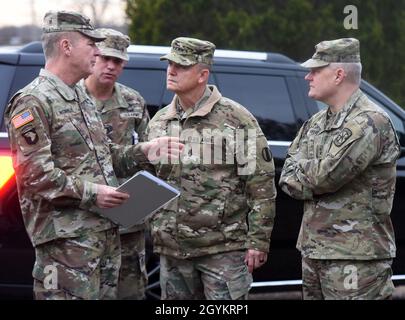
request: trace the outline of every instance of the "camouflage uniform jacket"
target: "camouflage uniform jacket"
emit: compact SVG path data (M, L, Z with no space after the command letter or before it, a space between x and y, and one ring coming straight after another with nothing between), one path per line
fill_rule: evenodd
M90 230L96 232L115 227L110 221L90 211L96 200L96 184L117 186L118 182L114 172L123 177L132 174L137 166L136 160L143 162L147 161L139 147L122 147L112 144L106 135L101 120L96 114L93 103L78 86L71 88L50 72L43 69L35 80L17 93L11 100L6 113L11 148L16 176L21 209L29 237L35 246L57 238L81 236Z
M279 184L285 192L294 198L304 200L304 214L297 245L303 256L315 259L350 259L357 260L382 259L394 257L396 251L393 227L390 217L396 183L396 160L399 154L399 143L391 122L387 114L367 98L359 89L351 97L340 112L332 114L326 110L320 111L305 123L290 147L283 169Z
M274 181L274 163L267 145L267 141L256 120L246 109L232 100L222 97L215 86L208 86L208 96L198 102L192 112L185 113L181 118L177 110L178 97L176 95L171 104L158 112L148 125L149 138L160 136L179 136L186 144L186 150L179 164L160 164L156 166L157 176L166 180L181 191L181 196L168 207L155 214L151 222L155 252L179 258L188 258L223 252L250 248L266 252L269 250L270 238L274 221L276 191ZM243 161L234 150L231 137L236 135L238 128L241 133L245 151L252 146L246 158L255 160L254 167L247 168L248 161ZM191 146L201 151L200 158L189 157ZM206 139L204 130L218 130L219 133ZM255 133L250 140L246 139L248 128ZM223 161L227 157L232 160L233 164Z
M80 84L96 105L101 117L108 136L113 143L124 145L132 145L145 140L145 133L149 120L149 114L145 106L145 102L142 96L136 91L128 87L118 83L115 83L113 96L106 101L99 101L92 96L84 85L84 81L81 81Z
M148 111L145 105L145 101L141 95L136 91L119 83L115 83L113 95L110 99L103 101L98 100L90 94L85 85L84 80L80 80L79 84L85 91L95 104L102 120L108 136L113 143L124 145L133 145L139 142L145 141L145 132L150 119ZM132 231L144 229L144 224L131 227ZM118 181L122 183L127 179L123 178ZM151 169L149 168L138 168L140 169Z

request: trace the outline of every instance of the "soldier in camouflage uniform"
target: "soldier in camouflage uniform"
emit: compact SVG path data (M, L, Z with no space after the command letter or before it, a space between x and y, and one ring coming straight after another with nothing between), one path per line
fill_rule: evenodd
M129 58L126 51L130 43L129 37L114 29L96 29L100 33L107 38L97 44L101 54L97 58L93 73L88 77L80 82L80 84L96 105L106 129L108 137L115 143L125 145L132 145L140 141L144 141L146 128L149 121L149 115L143 98L137 91L116 82ZM118 299L145 299L145 288L147 280L147 275L145 265L145 224L135 226L128 230L121 230L121 264L118 289ZM121 178L120 183L125 182Z
M158 112L150 122L148 128L149 138L160 136L178 136L186 144L180 163L159 164L155 166L158 177L165 179L181 191L180 197L163 210L152 216L151 225L155 251L160 254L161 268L160 279L163 299L246 299L252 280L251 272L266 262L274 220L276 191L274 181L274 164L266 139L255 118L241 105L222 96L215 86L207 85L215 47L211 42L182 37L172 41L171 51L160 59L169 61L167 72L167 88L175 93L172 103Z
M109 220L94 213L93 207L108 208L122 204L129 196L114 189L119 184L116 175L123 177L133 174L141 164L149 160L158 161L157 153L174 158L181 152L181 145L177 143L178 139L156 140L134 146L115 146L107 137L101 120L96 113L92 102L76 83L91 73L99 50L94 43L105 38L93 29L87 18L75 12L51 11L45 14L43 44L46 60L45 68L40 71L39 77L17 93L10 101L5 114L11 147L21 209L26 229L35 249L36 259L33 270L35 299L109 299L116 298L119 268L121 259L118 227ZM173 142L170 150L167 143Z
M326 103L328 108L317 113L303 125L289 149L279 183L283 191L294 198L304 200L304 214L297 245L302 254L303 294L305 299L386 299L391 297L393 289L391 264L396 252L393 228L390 217L396 183L396 160L400 151L398 140L389 116L360 90L361 70L359 40L352 38L319 42L312 58L301 65L311 70L305 78L309 83L309 97Z

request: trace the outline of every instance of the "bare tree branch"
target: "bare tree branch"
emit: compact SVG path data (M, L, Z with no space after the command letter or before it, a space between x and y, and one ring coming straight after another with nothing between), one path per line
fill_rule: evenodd
M121 1L99 0L84 0L78 1L72 0L72 4L75 8L75 10L85 13L88 13L93 25L98 28L105 20L105 14L109 11L107 10Z

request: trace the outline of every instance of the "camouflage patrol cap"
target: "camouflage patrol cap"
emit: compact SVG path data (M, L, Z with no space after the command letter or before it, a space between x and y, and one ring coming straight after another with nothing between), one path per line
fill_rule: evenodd
M101 41L105 39L105 37L101 35L96 31L90 23L90 19L83 15L79 13L71 11L49 11L44 15L43 31L44 33L63 32L76 31L97 42Z
M319 43L315 46L316 51L312 57L312 58L301 64L301 66L308 68L315 68L329 65L331 63L353 63L360 62L360 44L358 39L352 38L343 38L339 39L327 41L323 41Z
M123 60L128 61L129 59L127 52L127 48L130 44L130 40L129 36L125 35L117 30L105 28L102 28L95 30L107 38L103 41L98 43L97 45L100 51L100 54L104 56L109 56L118 58Z
M193 65L199 63L204 63L212 66L214 52L216 48L214 44L208 41L201 40L193 38L180 37L173 40L171 44L171 52L161 57L160 60L169 60L184 66L188 66Z

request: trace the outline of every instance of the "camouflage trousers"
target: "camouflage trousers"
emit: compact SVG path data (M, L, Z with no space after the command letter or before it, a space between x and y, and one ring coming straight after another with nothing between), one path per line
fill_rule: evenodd
M248 271L247 267L244 261L245 255L245 251L234 251L182 260L163 255L160 258L160 281L163 300L192 300L196 299L221 300L239 300L247 299L250 286L252 282L252 276Z
M119 276L118 295L118 299L139 300L145 299L145 289L147 282L147 274L145 264L145 233L142 229L138 231L129 233L121 234L121 267Z
M303 293L303 299L308 300L373 300L390 299L394 290L394 286L391 279L392 273L392 259L380 260L326 260L303 258L302 263Z
M94 233L90 232L83 236L72 238L62 238L40 245L35 248L36 258L33 271L34 283L34 291L35 299L59 300L66 299L116 299L119 270L121 261L120 248L120 242L118 228L114 228L108 230Z

